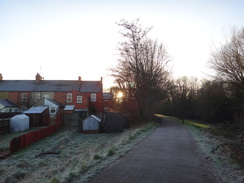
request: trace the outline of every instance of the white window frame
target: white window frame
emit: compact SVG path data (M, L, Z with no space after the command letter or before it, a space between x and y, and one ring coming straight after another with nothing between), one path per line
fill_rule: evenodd
M50 113L53 114L57 113L56 112L56 108L55 107L51 107L50 109Z
M40 101L41 97L41 94L40 93L36 93L35 96L35 102L36 102Z
M77 95L77 103L82 103L82 95Z
M97 94L95 93L91 93L91 102L96 102Z
M51 99L50 94L44 94L44 98L50 99L50 97Z
M25 102L23 103L27 102L27 93L22 93L21 96L21 102Z
M67 93L66 96L66 102L68 103L72 103L72 93Z

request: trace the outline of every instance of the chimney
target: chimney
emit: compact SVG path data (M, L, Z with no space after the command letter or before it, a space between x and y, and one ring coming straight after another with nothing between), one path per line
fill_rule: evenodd
M0 81L4 80L3 79L3 77L1 73L0 74Z
M42 80L42 78L40 74L38 73L36 74L36 78L35 82L38 83Z
M100 81L102 89L102 93L103 91L103 77L101 77L101 81Z
M78 76L78 81L81 81L82 80L81 76Z

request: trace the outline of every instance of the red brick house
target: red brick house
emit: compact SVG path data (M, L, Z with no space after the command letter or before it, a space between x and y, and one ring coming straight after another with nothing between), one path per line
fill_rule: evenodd
M112 111L113 103L113 94L111 93L103 93L103 101L104 111Z
M0 98L7 99L15 103L20 106L22 111L24 111L30 107L35 103L44 98L52 99L53 100L64 106L69 105L75 105L75 111L88 110L92 107L94 109L98 112L103 112L103 88L102 77L100 81L82 81L80 76L77 80L45 80L37 73L35 80L4 80L0 76Z

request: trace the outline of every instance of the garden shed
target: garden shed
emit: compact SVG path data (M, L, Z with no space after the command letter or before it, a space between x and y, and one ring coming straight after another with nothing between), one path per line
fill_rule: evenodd
M83 133L97 133L99 132L99 128L101 120L102 119L100 119L94 115L92 115L83 120Z
M75 105L66 105L64 109L65 114L73 114L75 110Z
M113 133L122 132L127 127L128 123L128 116L127 114L119 113L109 112L105 112L103 124L103 132L108 133Z
M50 121L49 108L48 106L34 106L32 107L26 111L24 111L24 115L25 114L30 117L30 125L31 127L35 127L49 125Z
M29 129L29 117L27 115L21 114L20 115L16 115L10 119L10 131L13 132L17 132L21 131L21 132L25 130Z

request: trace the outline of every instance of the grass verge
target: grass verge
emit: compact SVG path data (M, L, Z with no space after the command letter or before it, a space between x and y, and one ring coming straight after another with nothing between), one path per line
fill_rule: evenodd
M204 159L213 167L213 173L216 178L218 182L222 182L226 183L233 182L239 183L244 182L244 170L241 162L234 158L233 157L233 153L235 153L231 147L234 142L233 140L226 138L221 134L225 133L221 130L218 134L215 129L219 127L213 125L209 126L204 124L187 121L186 125L192 135L198 146L204 155ZM212 131L216 132L213 135Z
M35 182L40 183L45 182L49 183L68 182L86 182L116 160L124 155L132 148L155 129L158 124L152 123L142 126L127 130L122 133L92 134L81 134L73 131L72 134L69 129L67 130L64 129L50 136L19 151L7 158L0 161L0 182L18 182L22 183L27 182ZM54 147L59 147L54 151L58 153L49 153ZM60 143L65 141L65 143Z
M197 122L189 120L184 120L184 122L186 125L190 125L201 128L206 129L210 128L211 126L209 124L205 124L201 122ZM154 114L158 117L166 117L172 119L173 119L182 123L182 120L176 117L163 115L159 114Z

